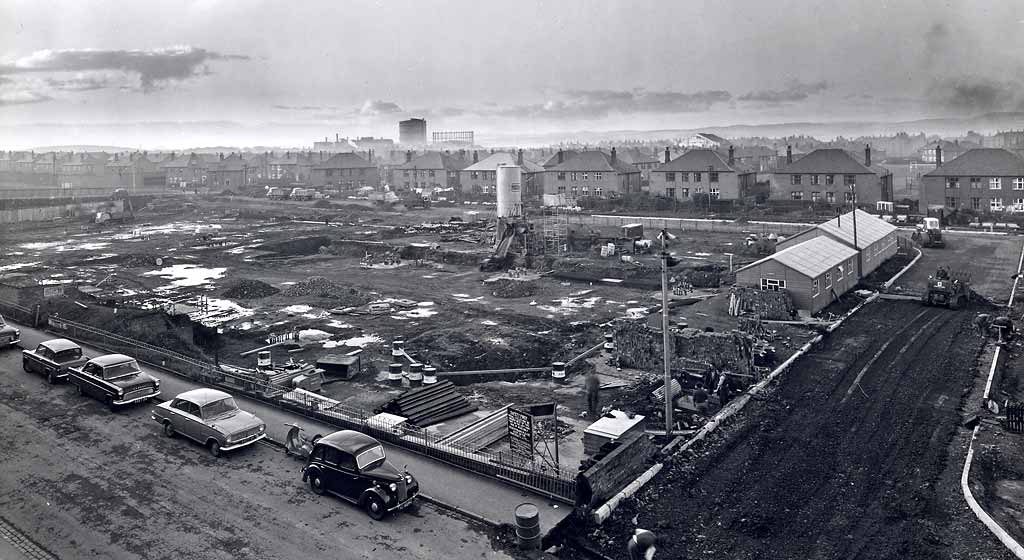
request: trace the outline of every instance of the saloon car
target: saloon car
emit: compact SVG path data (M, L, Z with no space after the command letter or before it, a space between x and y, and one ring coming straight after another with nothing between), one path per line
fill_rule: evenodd
M413 506L419 491L419 484L412 475L396 468L387 460L383 446L373 437L351 430L342 430L331 434L316 441L307 463L302 470L303 479L314 493L320 495L329 493L362 507L372 519L379 520L387 515Z
M21 338L20 330L12 326L8 325L2 316L0 316L0 348L3 348L13 346L19 343Z
M165 434L170 437L180 434L207 447L214 457L219 457L222 452L234 450L254 443L266 437L266 424L256 416L238 408L232 396L226 392L205 388L187 391L178 395L173 399L160 404L153 411L151 417L162 425Z
M68 377L70 368L78 367L88 362L89 357L83 355L82 349L78 344L66 339L52 339L40 343L34 350L28 349L22 351L24 372L37 373L46 376L49 383L53 384Z
M102 401L113 411L120 406L151 399L160 394L160 380L143 372L134 358L120 354L109 354L91 359L83 367L69 368L68 381L77 388L78 394L91 396Z

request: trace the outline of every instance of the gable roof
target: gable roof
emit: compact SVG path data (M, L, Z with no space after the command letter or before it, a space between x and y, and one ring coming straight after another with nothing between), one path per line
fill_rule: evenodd
M541 164L543 168L548 169L556 166L560 164L558 160L558 151ZM562 150L563 162L574 157L580 153L575 150Z
M499 165L517 165L518 155L507 152L496 152L462 170L465 171L495 171ZM518 165L524 172L531 173L544 171L544 168L537 164L524 159L522 165Z
M610 155L603 152L594 150L581 152L570 158L566 158L564 162L547 170L558 172L576 172L580 171L597 172L612 172L628 174L633 173L640 173L639 169L632 165L621 161L617 158L613 161Z
M695 149L686 152L672 160L655 168L654 171L660 172L691 171L707 171L710 166L714 172L734 172L738 171L734 167L730 167L716 151L709 149Z
M925 174L926 177L931 176L1024 176L1024 159L1009 151L1001 148L981 148L968 151L933 170Z
M825 236L819 236L788 247L774 254L743 267L740 271L756 266L768 261L773 260L810 278L816 278L857 255L857 251L851 247Z
M449 155L438 152L428 152L418 157L416 157L411 161L398 165L396 169L404 170L421 169L443 169L449 171L458 171L467 167L467 163L460 159Z
M789 164L783 165L776 170L775 174L871 174L882 175L891 173L880 166L872 165L869 169L845 150L836 148L822 148L813 151Z
M330 168L335 169L340 168L344 169L349 168L355 169L366 168L376 168L376 165L368 161L355 153L347 152L334 154L326 160L314 166L314 169L323 169Z
M852 248L854 244L854 229L853 216L856 211L857 243L859 249L863 249L882 239L887 235L899 229L897 227L866 212L858 209L818 225L817 228L830 235L841 240Z

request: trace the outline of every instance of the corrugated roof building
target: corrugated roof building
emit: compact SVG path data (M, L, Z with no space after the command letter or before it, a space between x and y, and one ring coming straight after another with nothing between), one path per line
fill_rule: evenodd
M861 252L859 268L861 276L869 274L876 269L886 260L896 254L898 247L898 228L873 215L858 209L854 212L849 212L790 237L778 245L776 249L782 249L810 239L826 236L851 248L859 248ZM856 247L853 241L856 236Z

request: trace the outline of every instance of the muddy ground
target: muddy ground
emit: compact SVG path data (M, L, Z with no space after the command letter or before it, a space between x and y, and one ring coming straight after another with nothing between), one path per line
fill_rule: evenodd
M1010 556L979 524L961 524L964 510L955 476L946 475L962 458L949 447L957 430L966 389L972 384L982 340L971 331L971 310L955 312L900 302L871 303L793 367L770 394L751 402L739 415L692 454L679 457L589 538L607 555L618 558L635 523L664 535L658 553L671 558L975 558L996 559Z

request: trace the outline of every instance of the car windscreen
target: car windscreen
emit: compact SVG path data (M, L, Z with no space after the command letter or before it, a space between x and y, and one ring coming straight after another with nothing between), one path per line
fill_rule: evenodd
M128 361L108 366L103 368L103 378L107 380L117 378L122 376L134 374L140 371L138 365L135 360Z
M237 410L237 407L232 397L227 397L207 404L202 407L202 417L205 419L209 419L229 413Z
M71 361L78 359L82 356L82 350L79 348L71 348L56 353L54 359L57 363L63 363Z
M385 456L384 450L382 446L378 445L378 446L370 448L360 453L356 458L357 466L360 470L364 470L384 460Z

